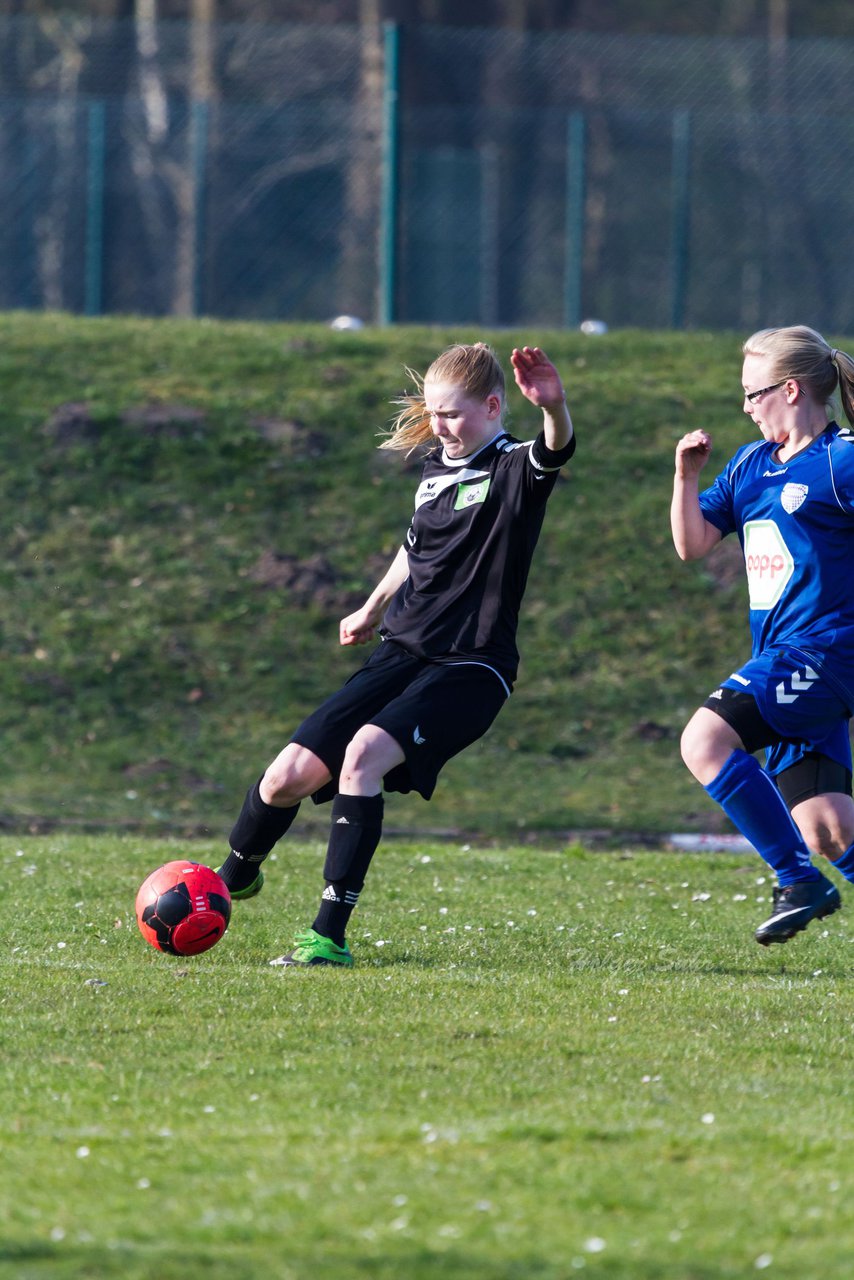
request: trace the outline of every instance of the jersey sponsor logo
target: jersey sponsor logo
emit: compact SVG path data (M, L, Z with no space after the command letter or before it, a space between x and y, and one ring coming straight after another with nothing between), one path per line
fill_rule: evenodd
M747 521L744 526L744 551L751 610L768 611L778 602L794 571L794 560L775 521L771 520Z
M781 503L784 509L788 514L792 514L802 506L808 494L808 485L788 481L783 487L780 497Z
M426 503L434 500L447 489L474 481L478 481L488 477L489 472L482 470L465 469L423 480L416 491L415 500L415 510Z
M488 477L478 483L463 483L459 484L454 510L460 510L475 505L481 504L485 501L490 485L490 480Z

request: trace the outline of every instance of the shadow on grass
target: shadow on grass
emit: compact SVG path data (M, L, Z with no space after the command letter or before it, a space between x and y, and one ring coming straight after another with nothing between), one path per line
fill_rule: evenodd
M269 1240L258 1244L257 1257L248 1258L232 1245L200 1249L136 1246L118 1241L112 1245L77 1245L60 1242L0 1243L0 1276L16 1280L105 1280L238 1280L311 1280L327 1271L339 1280L528 1280L567 1280L570 1249L558 1260L529 1255L504 1258L473 1251L399 1247L389 1251L331 1253L321 1250L292 1251L284 1239L271 1257ZM725 1261L704 1260L700 1263L621 1256L594 1255L588 1259L597 1276L617 1280L717 1280L733 1274ZM575 1265L585 1265L581 1252Z

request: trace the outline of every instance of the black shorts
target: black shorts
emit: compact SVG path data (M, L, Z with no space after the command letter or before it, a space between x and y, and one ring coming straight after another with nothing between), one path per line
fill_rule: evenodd
M818 795L832 793L852 795L852 773L841 764L817 752L807 752L799 761L777 774L774 780L787 806L790 810L799 804Z
M715 712L738 733L745 750L751 754L763 748L776 749L774 763L783 762L783 767L776 767L772 776L789 810L803 802L822 794L837 793L850 795L852 790L852 772L846 765L821 751L808 749L802 743L790 742L764 720L754 698L749 694L723 686L705 702L704 706Z
M349 681L300 724L291 741L311 750L327 767L333 780L312 797L316 804L331 799L338 790L338 779L347 747L358 730L369 723L384 730L400 745L406 760L387 774L384 780L385 791L402 792L416 791L429 801L444 763L486 734L509 694L496 670L476 662L436 663L415 657L390 641L384 641Z

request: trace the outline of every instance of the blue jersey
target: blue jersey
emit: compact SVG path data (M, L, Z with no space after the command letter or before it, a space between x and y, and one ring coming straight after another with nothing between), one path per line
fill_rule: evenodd
M778 445L763 441L741 447L709 489L699 495L704 518L725 534L737 532L744 552L750 599L750 620L754 657L771 649L796 649L806 656L851 708L854 704L854 431L832 423L807 447L782 464L774 459Z

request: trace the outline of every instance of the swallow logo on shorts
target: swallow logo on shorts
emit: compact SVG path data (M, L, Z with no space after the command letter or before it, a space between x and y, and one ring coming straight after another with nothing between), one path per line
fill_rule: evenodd
M808 494L808 486L803 484L788 482L783 487L780 498L782 506L788 514L792 514L802 506Z
M413 733L413 742L417 745L421 745L426 742L426 738L420 734L420 726L416 726Z

